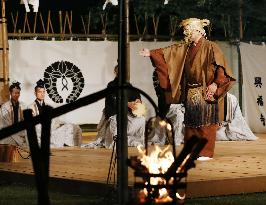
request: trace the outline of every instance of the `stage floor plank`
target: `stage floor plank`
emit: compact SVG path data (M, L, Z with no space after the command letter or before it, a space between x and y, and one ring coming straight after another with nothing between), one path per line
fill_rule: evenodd
M215 155L213 160L202 162L196 161L196 168L189 169L188 176L188 185L187 192L190 197L212 196L243 193L260 192L266 191L266 134L256 134L260 138L255 141L230 141L216 142ZM84 149L75 148L53 149L50 160L50 176L54 178L74 180L85 182L90 182L102 184L106 183L108 171L112 150L104 149ZM0 172L7 172L33 175L32 165L30 159L22 159L18 162L14 163L0 163ZM133 170L129 167L129 184L132 185L134 181ZM128 148L129 156L139 155L136 148ZM177 152L178 154L183 146L177 146Z

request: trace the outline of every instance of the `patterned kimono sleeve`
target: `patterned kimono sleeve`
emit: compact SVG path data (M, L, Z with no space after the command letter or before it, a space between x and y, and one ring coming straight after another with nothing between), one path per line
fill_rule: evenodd
M150 53L150 57L153 67L155 67L155 72L156 70L159 79L160 85L160 87L167 90L168 89L171 87L169 78L167 65L165 61L164 56L162 49L157 49L155 50L151 50Z
M214 93L214 98L219 99L223 98L227 92L231 89L234 84L236 80L233 76L232 70L228 67L226 60L221 50L218 45L212 42L212 51L214 59L213 61L216 68L215 73L214 82L217 84L218 88L215 94Z
M227 92L230 89L232 81L231 83L231 77L226 75L224 68L220 66L218 66L218 68L216 70L216 77L214 81L217 85L217 89L215 94L214 95L215 98L217 99Z
M1 126L5 127L8 126L12 124L12 121L10 117L10 111L6 105L3 105L0 110L1 110L1 116L3 125Z

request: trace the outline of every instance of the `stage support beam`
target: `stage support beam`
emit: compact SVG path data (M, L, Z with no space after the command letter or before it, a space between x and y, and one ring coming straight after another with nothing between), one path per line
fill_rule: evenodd
M118 190L118 201L120 205L124 205L128 204L128 168L126 163L128 156L127 131L127 110L128 112L127 103L127 96L125 90L119 90L118 95L118 104L117 127L117 168ZM119 39L118 46L119 80L119 86L125 85L126 82L129 82L130 64L129 59L130 55L129 54L130 50L129 29L129 0L119 0L119 13L120 11L119 20Z

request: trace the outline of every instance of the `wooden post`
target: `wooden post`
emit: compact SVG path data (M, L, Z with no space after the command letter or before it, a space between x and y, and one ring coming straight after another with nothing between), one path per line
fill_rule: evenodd
M2 13L2 17L0 21L0 105L9 99L8 85L9 87L9 78L8 59L8 43L7 24L5 14L5 0L3 0L1 1Z
M117 166L118 188L118 205L124 205L128 204L128 169L127 164L128 154L127 131L127 99L126 90L118 90L118 96L117 111L118 109L117 118ZM119 3L120 11L120 15L119 17L120 21L118 51L119 68L118 77L119 81L118 85L122 86L129 82L130 77L129 72L130 74L130 64L129 59L130 55L129 24L129 0L120 0Z
M23 111L23 113L26 125L27 136L28 138L33 168L35 175L36 185L38 193L38 205L50 205L50 202L48 190L48 179L49 173L47 169L48 168L49 170L49 154L48 156L48 160L46 155L45 157L47 149L49 153L49 147L45 146L44 150L42 151L43 147L39 148L36 131L35 128L35 124L33 123L33 119L32 110L28 109ZM50 126L46 124L45 123L44 129L47 128L44 132L42 126L42 134L41 138L43 139L45 133L49 135L45 136L50 138ZM48 119L48 123L51 123L50 119ZM50 141L48 138L47 140L48 144Z

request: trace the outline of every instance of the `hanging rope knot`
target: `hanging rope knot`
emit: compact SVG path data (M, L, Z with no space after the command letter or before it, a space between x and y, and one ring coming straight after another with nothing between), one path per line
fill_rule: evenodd
M68 90L68 86L67 88L68 82L64 74L62 77L62 83L63 87L62 88L62 92L66 87L67 92Z

